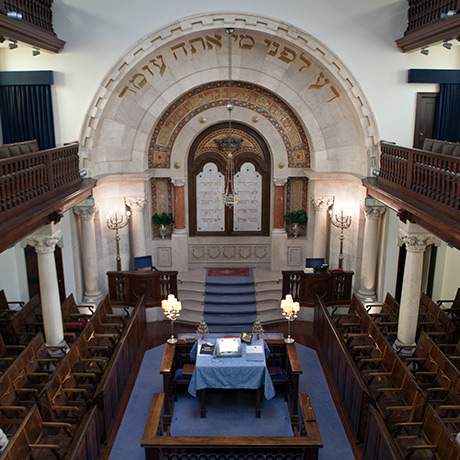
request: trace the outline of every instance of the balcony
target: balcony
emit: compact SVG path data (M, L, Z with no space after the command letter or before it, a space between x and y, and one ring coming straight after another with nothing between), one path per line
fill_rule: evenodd
M30 233L40 226L53 221L58 221L64 212L80 201L91 196L95 181L91 179L81 179L79 171L79 143L74 143L67 146L15 156L0 160L0 252Z
M362 183L367 187L369 195L381 201L398 212L401 218L416 222L442 239L460 249L460 158L455 156L439 154L381 142L380 172L378 178L365 178Z
M457 38L460 34L460 0L409 0L408 19L407 29L403 37L396 41L399 48L404 52L414 51L423 47Z
M17 41L24 42L35 47L57 53L64 47L65 42L59 39L56 35L53 28L52 13L52 6L53 0L0 0L0 37L13 41Z

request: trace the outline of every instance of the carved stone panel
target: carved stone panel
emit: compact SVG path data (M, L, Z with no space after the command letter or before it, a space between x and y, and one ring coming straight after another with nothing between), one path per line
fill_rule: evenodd
M224 192L224 175L218 171L217 164L210 162L204 165L203 169L196 177L196 201L197 223L197 230L200 232L216 232L225 231L225 210L222 196Z
M233 221L234 231L260 231L262 223L262 177L256 170L254 165L250 162L246 162L241 165L240 171L235 174L234 181L235 191L238 197L238 201L234 209L234 217Z

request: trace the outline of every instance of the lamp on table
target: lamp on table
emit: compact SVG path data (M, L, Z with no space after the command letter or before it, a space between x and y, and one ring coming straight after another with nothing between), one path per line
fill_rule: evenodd
M161 300L161 307L165 315L171 322L171 335L167 342L167 343L172 344L176 344L178 340L174 336L174 322L179 318L182 307L181 302L177 300L177 299L173 294L169 294L167 299Z
M291 294L287 294L285 298L281 300L280 308L281 308L283 316L285 317L288 322L288 336L284 340L285 343L290 344L294 343L295 339L291 337L291 324L298 316L300 310L300 306L299 302L294 302Z

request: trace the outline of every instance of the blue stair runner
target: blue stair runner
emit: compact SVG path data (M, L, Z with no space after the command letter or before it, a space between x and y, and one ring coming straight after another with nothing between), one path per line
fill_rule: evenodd
M253 323L256 319L256 302L255 287L252 272L250 269L248 276L213 276L207 275L204 303L204 319L208 325L210 332L251 332Z

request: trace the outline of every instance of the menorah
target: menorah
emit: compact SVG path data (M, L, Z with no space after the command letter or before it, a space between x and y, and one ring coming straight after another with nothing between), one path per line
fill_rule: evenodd
M106 216L106 224L108 229L115 231L116 251L116 263L117 271L122 271L122 268L120 252L120 238L119 231L127 225L129 221L130 215L130 211L126 211L126 203L124 207L124 212L117 206L112 210L109 211Z
M348 229L351 226L352 218L351 216L345 216L343 209L340 211L340 215L336 214L333 214L332 209L330 212L331 222L335 227L340 229L339 239L340 243L339 260L339 269L343 269L343 248L344 234L344 230Z

